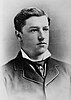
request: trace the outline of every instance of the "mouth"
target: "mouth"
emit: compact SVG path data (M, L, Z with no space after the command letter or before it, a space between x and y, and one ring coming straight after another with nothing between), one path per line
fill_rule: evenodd
M36 45L46 45L48 43L42 42L41 42Z

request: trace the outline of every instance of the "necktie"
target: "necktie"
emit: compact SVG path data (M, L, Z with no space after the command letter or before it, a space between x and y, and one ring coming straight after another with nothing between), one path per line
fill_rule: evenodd
M45 65L44 61L40 61L42 62L37 62L36 66L37 66L43 78L45 77L46 71L46 63Z
M34 68L38 73L40 72L41 76L44 78L46 74L46 64L45 64L45 60L42 61L38 61L38 62L33 62L27 59L23 59L28 62L27 63L33 65ZM39 69L37 70L37 69ZM39 71L38 71L39 70Z
M44 76L44 68L40 65L38 68L41 73L42 76Z

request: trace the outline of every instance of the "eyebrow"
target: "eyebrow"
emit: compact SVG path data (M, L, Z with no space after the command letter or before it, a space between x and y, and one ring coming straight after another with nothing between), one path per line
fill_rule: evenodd
M37 26L30 26L29 29L34 28L40 28Z
M29 29L36 28L40 29L39 28L38 26L37 26L30 26ZM43 28L46 27L50 27L48 26L43 26Z

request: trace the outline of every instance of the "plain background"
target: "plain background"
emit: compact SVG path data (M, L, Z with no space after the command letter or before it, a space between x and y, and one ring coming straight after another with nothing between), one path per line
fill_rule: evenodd
M70 63L71 63L71 0L2 0L1 5L1 9L2 7L0 14L0 25L1 23L0 28L0 65L4 64L16 56L18 51L19 51L20 47L19 49L19 42L18 42L14 33L14 27L13 20L15 15L23 8L33 6L34 8L34 6L42 9L45 10L46 14L47 12L50 18L51 18L50 35L50 42L49 49L52 54L52 56L59 60L64 61Z

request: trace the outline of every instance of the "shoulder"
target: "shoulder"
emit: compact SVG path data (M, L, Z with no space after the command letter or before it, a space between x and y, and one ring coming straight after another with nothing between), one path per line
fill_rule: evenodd
M2 66L2 73L3 79L5 84L7 84L7 82L11 82L13 79L15 74L14 67L15 62L16 58L13 58L13 59L9 61L5 64Z
M7 62L7 63L2 66L2 70L3 74L4 77L8 76L14 78L17 72L20 72L23 68L24 66L22 65L25 65L25 61L22 57L21 51L19 51L16 57L15 57L11 60Z
M2 66L3 71L7 73L7 72L11 72L13 69L15 61L15 59L13 59L11 60Z
M2 69L6 72L12 72L14 70L14 66L18 63L20 63L18 55L20 53L18 52L17 56L13 58L2 66ZM17 62L17 63L16 64L16 62Z
M14 70L14 65L15 59L13 59L11 60L2 66L2 74L5 82L6 80L7 82L7 78L9 80L10 78L11 80L14 72L13 68Z
M52 64L56 65L56 66L59 70L63 71L70 76L71 76L71 64L64 62L54 58L50 57L50 59L52 63Z

